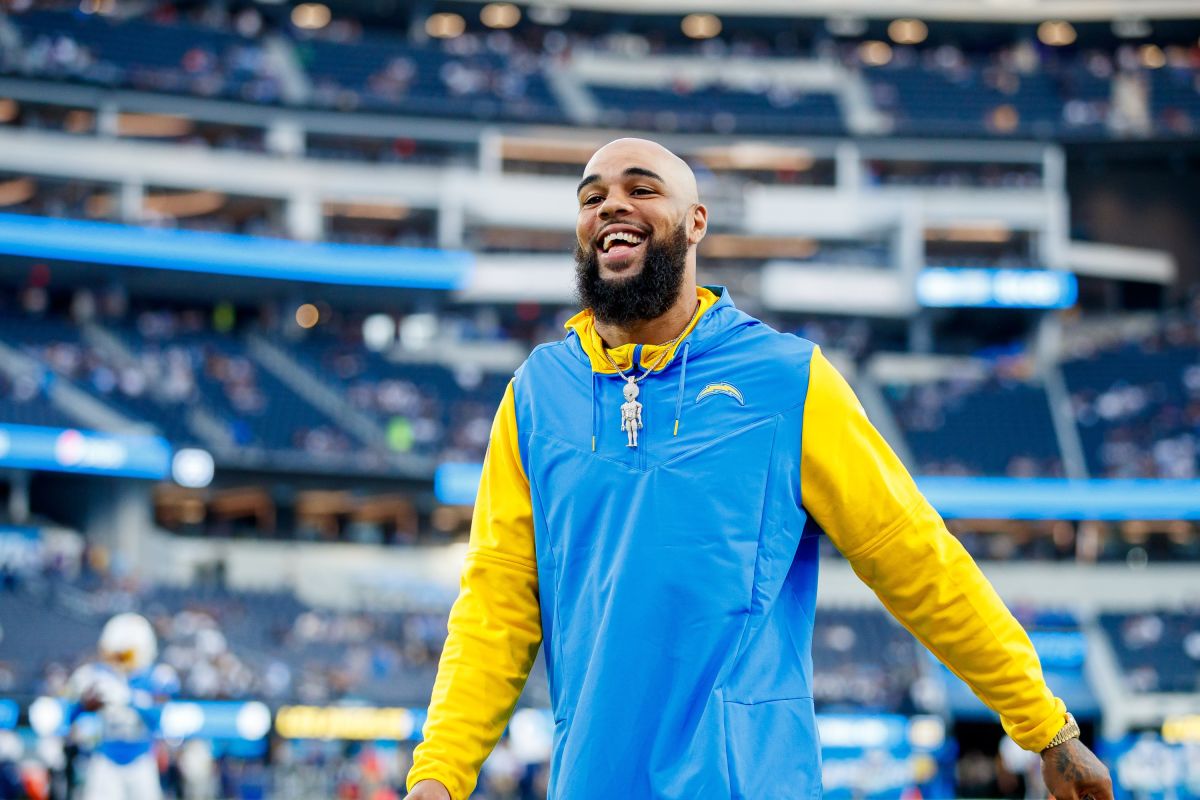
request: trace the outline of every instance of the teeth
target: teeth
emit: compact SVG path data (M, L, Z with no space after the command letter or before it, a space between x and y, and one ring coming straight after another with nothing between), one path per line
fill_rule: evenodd
M627 231L618 231L606 235L603 240L603 248L605 251L609 250L615 241L623 241L627 243L635 245L639 244L644 240L643 236Z

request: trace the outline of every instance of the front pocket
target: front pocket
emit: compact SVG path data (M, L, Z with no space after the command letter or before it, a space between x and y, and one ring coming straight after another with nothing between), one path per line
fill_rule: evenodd
M732 800L810 800L821 796L821 770L819 738L817 733L813 701L810 697L766 701L750 704L725 701L726 744Z

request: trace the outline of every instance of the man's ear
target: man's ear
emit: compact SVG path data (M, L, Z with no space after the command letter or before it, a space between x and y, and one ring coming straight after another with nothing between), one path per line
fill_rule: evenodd
M702 204L699 203L692 206L689 214L688 237L689 245L696 245L705 237L707 230L707 208Z

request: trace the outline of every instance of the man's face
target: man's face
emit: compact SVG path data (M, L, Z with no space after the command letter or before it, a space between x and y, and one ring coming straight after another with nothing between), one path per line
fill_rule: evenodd
M672 234L681 222L687 207L683 189L676 185L678 168L653 147L629 140L611 144L597 152L585 168L578 192L577 240L580 249L595 255L599 265L601 279L608 279L636 274L644 266L647 240Z
M578 189L577 244L576 256L578 292L582 303L593 310L599 319L620 324L653 318L666 311L677 296L685 274L689 249L704 235L704 209L696 202L694 180L685 164L655 145L635 140L623 140L601 148L588 164Z

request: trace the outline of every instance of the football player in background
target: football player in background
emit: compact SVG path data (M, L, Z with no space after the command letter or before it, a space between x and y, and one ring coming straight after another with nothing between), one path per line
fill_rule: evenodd
M157 650L156 637L149 621L136 613L122 613L111 618L103 629L98 645L99 661L82 667L72 675L69 686L73 702L69 715L72 724L84 713L94 713L99 721L99 740L86 768L83 800L159 800L162 796L159 769L152 749L158 729L164 700L178 688L173 671L164 665L154 666Z

